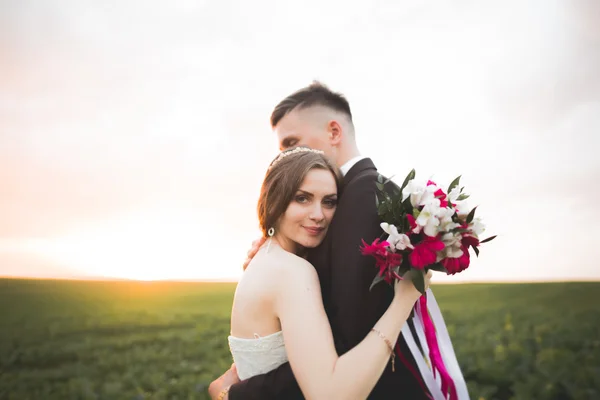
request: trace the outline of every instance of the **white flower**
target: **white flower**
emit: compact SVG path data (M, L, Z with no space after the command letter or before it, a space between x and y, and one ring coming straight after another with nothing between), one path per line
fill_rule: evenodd
M422 206L425 206L429 204L433 204L437 207L439 207L441 203L440 199L435 196L435 192L439 189L437 186L433 185L427 185L423 193L418 204Z
M455 228L460 226L460 224L453 222L452 217L456 211L450 208L440 208L438 214L436 215L440 221L440 225L439 230L443 232L447 232Z
M439 227L439 221L436 217L429 219L427 223L424 227L424 233L428 236L433 237L437 236L439 230L438 225Z
M424 191L424 186L418 183L412 178L407 184L402 191L402 201L404 201L410 196L412 205L415 206L417 205Z
M471 209L466 201L460 201L456 202L456 210L458 215L462 217L465 216L467 216L471 210Z
M461 195L460 188L457 186L453 188L448 195L448 200L452 203L456 203L456 202L458 198Z
M402 201L404 201L409 197L413 207L423 206L433 202L440 206L440 200L435 197L434 192L438 190L437 186L433 185L426 186L426 185L417 182L413 179L414 180L409 181L405 188L404 188L402 192L403 196Z
M424 206L416 220L417 225L423 227L425 234L431 237L435 237L437 235L440 222L436 215L439 211L439 203L437 206L434 201Z
M442 241L445 245L444 253L445 257L456 258L460 257L463 253L461 249L461 244L462 246L461 240L462 238L460 234L456 233L447 233L442 236Z
M446 248L445 251L446 252L445 256L448 258L458 258L462 256L463 254L463 252L461 248L457 248L453 246L452 247Z
M477 217L475 217L469 226L475 235L478 237L485 231L485 226L482 222L481 218Z
M414 249L414 248L410 242L410 238L407 235L399 233L396 226L385 223L381 223L380 226L389 236L387 240L390 244L390 248L393 249L403 250L407 248Z
M454 209L446 207L440 207L437 212L436 215L440 220L448 218L451 218L455 211Z

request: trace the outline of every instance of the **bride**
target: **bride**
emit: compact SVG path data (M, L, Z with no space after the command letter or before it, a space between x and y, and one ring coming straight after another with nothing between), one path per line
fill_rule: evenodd
M324 239L335 212L340 181L339 172L320 151L299 147L280 153L271 164L264 179L258 204L258 217L263 233L268 239L251 261L236 289L231 316L231 333L229 344L238 376L243 380L272 370L289 361L293 373L304 396L309 399L351 399L366 398L374 387L390 360L394 361L393 346L414 305L420 294L408 277L395 283L393 301L368 335L354 348L341 356L337 355L331 330L321 297L321 289L317 273L313 266L303 258L306 249L318 246ZM430 277L429 273L424 280L428 287ZM228 388L219 397L226 396Z

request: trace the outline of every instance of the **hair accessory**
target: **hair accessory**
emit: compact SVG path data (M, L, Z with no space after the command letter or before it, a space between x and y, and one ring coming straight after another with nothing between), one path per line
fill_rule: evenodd
M276 164L289 155L294 154L305 152L310 152L323 155L324 153L323 151L319 150L312 149L307 147L297 147L291 150L286 150L280 153L273 161L269 167L269 170L275 166Z

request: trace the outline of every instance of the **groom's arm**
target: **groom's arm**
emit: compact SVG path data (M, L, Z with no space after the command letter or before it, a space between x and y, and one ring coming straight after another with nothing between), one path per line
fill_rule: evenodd
M285 363L276 369L264 374L255 376L240 382L232 385L228 394L230 400L286 399L291 397L292 393L299 393L299 389L289 363Z
M393 297L393 289L383 282L378 284L369 292L369 288L377 272L373 257L362 255L360 251L361 239L369 244L381 235L380 221L375 204L375 184L376 176L366 175L360 177L345 189L335 215L336 222L332 224L331 271L331 312L330 319L339 355L345 353L361 342L388 307ZM393 343L397 338L389 338Z

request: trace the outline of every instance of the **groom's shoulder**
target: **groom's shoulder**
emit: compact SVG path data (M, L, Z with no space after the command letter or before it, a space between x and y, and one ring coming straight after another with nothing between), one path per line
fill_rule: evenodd
M358 173L353 179L346 184L345 189L356 188L356 189L363 188L375 189L375 184L381 177L384 181L388 179L379 173L374 169L368 169Z

